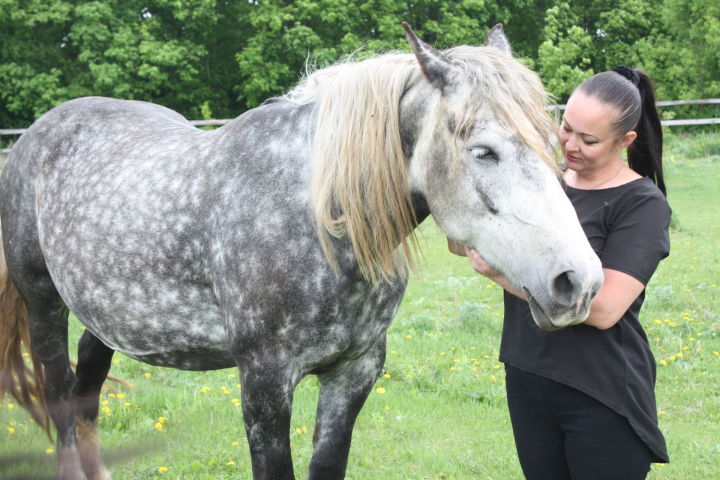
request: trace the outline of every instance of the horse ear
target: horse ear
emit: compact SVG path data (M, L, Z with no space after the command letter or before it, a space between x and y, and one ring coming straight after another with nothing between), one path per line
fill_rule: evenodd
M426 78L434 85L442 90L449 82L450 64L440 51L419 39L408 24L407 22L402 22L405 32L407 40L420 65L422 71Z
M484 46L489 46L494 47L510 55L512 54L510 43L504 33L503 25L499 23L494 26L489 32L484 43Z

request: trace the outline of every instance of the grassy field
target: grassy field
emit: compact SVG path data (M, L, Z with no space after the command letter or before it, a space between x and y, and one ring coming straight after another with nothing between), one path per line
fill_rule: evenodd
M502 318L501 289L471 271L465 260L448 254L442 233L429 221L420 228L424 255L418 272L412 277L405 300L388 336L388 355L385 370L358 419L346 478L355 480L446 479L521 479L505 402L503 369L497 360ZM642 317L658 362L658 400L661 426L668 441L671 464L653 466L650 480L700 480L720 478L720 244L720 134L671 138L667 146L666 171L670 202L674 211L671 256L663 262L649 286ZM101 436L111 472L116 479L251 479L249 457L239 404L240 388L237 372L233 369L202 373L186 372L148 366L117 354L110 374L127 380L132 386L107 382L102 394ZM53 445L7 397L0 405L0 479L41 471L50 476L54 466ZM317 381L311 376L300 383L295 396L291 436L297 477L304 479L311 454ZM71 336L77 340L81 327L73 322Z

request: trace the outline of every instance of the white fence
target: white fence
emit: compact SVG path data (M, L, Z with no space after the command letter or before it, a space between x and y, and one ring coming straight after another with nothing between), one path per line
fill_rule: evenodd
M702 119L683 119L663 120L661 125L670 127L677 126L692 126L697 125L720 124L720 118L706 118ZM700 100L659 101L656 104L658 108L687 105L720 105L720 99L702 99ZM211 120L196 120L189 122L193 125L198 126L222 126L233 119L213 119ZM25 132L27 129L0 129L0 136L18 136ZM6 159L10 151L10 148L0 149L0 170L4 164ZM558 112L565 109L565 105L550 106L547 110Z

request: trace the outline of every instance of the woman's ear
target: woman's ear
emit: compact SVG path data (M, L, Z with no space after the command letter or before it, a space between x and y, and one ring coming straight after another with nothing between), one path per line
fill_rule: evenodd
M637 137L637 132L633 131L629 131L621 137L620 141L620 145L621 149L627 148L628 147L634 142Z

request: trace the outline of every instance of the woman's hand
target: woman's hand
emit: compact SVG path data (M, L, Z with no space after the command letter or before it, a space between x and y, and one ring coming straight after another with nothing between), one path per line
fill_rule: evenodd
M491 267L483 257L473 248L465 247L465 254L469 260L471 265L476 272L495 281L498 277L502 276L500 272Z
M474 248L468 247L453 240L448 237L447 239L449 251L459 256L468 257L473 268L477 272L489 278L500 275L498 271L492 268L478 252Z
M465 250L465 246L447 237L448 248L451 253L461 256L467 256Z
M451 252L460 256L467 256L472 267L476 272L488 278L498 284L506 290L522 299L526 299L525 295L513 286L502 273L490 266L488 262L473 248L465 246L448 238L448 247Z

